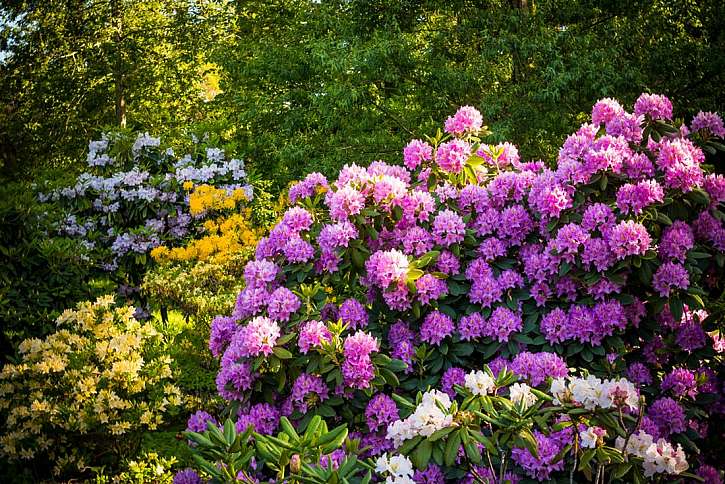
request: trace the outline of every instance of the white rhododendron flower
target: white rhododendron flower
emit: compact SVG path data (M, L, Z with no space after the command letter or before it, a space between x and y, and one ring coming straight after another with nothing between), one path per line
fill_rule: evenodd
M386 452L377 459L375 471L379 474L389 474L386 478L386 483L395 484L416 484L412 477L414 472L412 464L408 457L400 455L395 455L389 458Z
M550 392L554 398L553 403L556 405L560 405L565 402L568 401L570 396L567 387L566 380L563 378L557 378L552 380Z
M630 437L625 449L625 441L622 437L618 437L615 442L615 447L621 451L626 453L644 459L643 463L644 473L646 477L650 477L657 473L676 474L680 474L689 468L685 454L680 444L675 448L672 444L661 438L655 442L652 436L641 429Z
M607 434L606 430L599 427L588 427L587 429L580 431L579 435L580 439L580 443L581 447L586 448L596 448L599 441L604 438Z
M591 375L586 378L570 377L568 387L565 379L559 378L553 380L549 391L554 397L554 404L558 405L564 402L572 402L580 405L589 410L600 408L606 409L614 407L629 407L632 411L639 408L639 395L635 385L623 378L616 380L602 380Z
M465 375L465 387L475 395L488 395L495 387L494 379L484 371L479 370L477 371L471 372Z
M522 404L524 409L528 409L537 402L537 397L531 391L531 387L524 383L515 383L509 387L510 395L509 396L511 401L516 404Z
M395 448L399 446L405 441L419 435L426 437L432 435L436 431L447 427L451 425L453 420L453 416L446 413L443 409L448 410L451 405L450 397L444 393L436 390L432 390L425 393L420 404L410 416L404 420L398 420L389 424L387 431L387 438L393 440Z

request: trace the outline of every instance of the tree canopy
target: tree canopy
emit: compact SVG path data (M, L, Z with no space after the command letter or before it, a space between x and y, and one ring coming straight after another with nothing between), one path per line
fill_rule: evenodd
M2 35L6 56L0 68L3 98L1 143L6 172L81 159L86 140L108 126L122 124L123 108L128 125L156 133L189 126L216 133L245 155L253 169L280 187L314 169L330 174L344 163L380 158L395 161L404 140L419 135L460 105L473 104L481 110L496 139L512 139L527 157L551 156L565 134L580 123L594 100L612 95L630 103L642 91L660 92L677 100L678 115L693 115L697 105L723 110L725 98L720 88L725 70L725 44L722 21L725 9L720 1L536 1L532 0L439 2L419 0L285 1L89 0L4 1L5 26Z

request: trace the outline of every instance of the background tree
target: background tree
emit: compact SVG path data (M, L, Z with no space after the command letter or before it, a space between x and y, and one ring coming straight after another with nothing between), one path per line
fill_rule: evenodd
M223 68L222 94L214 103L223 106L235 140L248 152L248 158L280 186L314 169L330 174L345 162L365 163L377 157L395 161L405 140L433 128L432 120L448 116L460 105L473 104L482 110L497 139L514 139L526 157L552 157L566 133L579 124L595 100L610 95L631 103L641 91L661 92L677 100L678 115L694 114L700 105L723 110L725 99L720 88L725 70L725 43L722 20L725 11L721 1L658 1L466 1L384 0L323 1L293 0L266 2L245 2L236 9L235 46L218 49L214 60Z
M163 131L187 125L201 118L213 74L205 56L210 41L219 46L224 43L228 7L224 1L146 0L13 0L0 3L4 20L1 35L5 56L0 66L0 125L5 126L0 133L1 158L6 176L19 170L81 160L87 142L106 126L119 126L154 131Z

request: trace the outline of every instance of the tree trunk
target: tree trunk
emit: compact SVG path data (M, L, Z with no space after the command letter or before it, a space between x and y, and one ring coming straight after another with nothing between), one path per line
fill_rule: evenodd
M123 51L122 47L123 35L123 11L119 4L123 0L111 0L112 15L112 19L114 26L114 36L116 55L114 70L115 98L115 111L117 124L122 128L126 128L126 105L124 79L123 64Z

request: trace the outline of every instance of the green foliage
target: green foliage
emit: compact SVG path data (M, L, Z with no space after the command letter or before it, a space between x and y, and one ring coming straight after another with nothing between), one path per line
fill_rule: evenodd
M723 18L725 10L721 2L659 1L613 2L565 1L425 2L418 0L374 1L369 0L312 2L297 0L283 2L246 2L237 9L235 49L222 44L213 59L222 67L222 94L215 99L229 121L230 137L246 150L245 158L280 187L314 170L330 175L345 163L367 164L371 159L400 160L400 148L408 139L433 130L433 120L442 119L461 105L474 104L496 134L489 142L509 140L519 145L525 158L552 158L565 135L577 128L596 99L614 95L629 104L643 91L653 90L677 99L678 115L693 115L701 105L722 111L725 101L720 87L725 69Z
M225 483L236 482L237 475L241 473L247 478L246 470L249 466L251 458L255 456L257 466L265 465L275 472L278 480L323 484L344 482L365 483L370 481L372 464L358 459L360 440L349 440L347 425L343 424L329 430L327 424L319 415L309 421L302 433L298 433L286 416L280 420L282 431L275 436L258 434L251 425L243 433L238 433L232 420L227 420L221 429L211 422L207 423L208 429L204 433L184 432L193 444L195 466L211 477L213 483ZM330 465L331 453L341 448L345 448L346 456L336 465ZM319 462L326 462L320 467Z
M54 320L65 308L74 306L78 301L95 297L107 288L104 280L93 281L76 242L63 238L48 238L47 233L48 228L41 216L42 209L33 197L33 191L24 183L12 183L0 187L0 268L0 320L2 327L0 347L0 358L4 359L14 352L14 348L23 338L45 336L54 326Z
M188 2L184 0L96 0L80 2L65 0L22 0L2 3L0 7L0 47L6 51L0 63L0 164L8 176L40 164L69 164L80 158L88 139L97 135L108 125L135 127L153 131L164 131L185 126L201 118L207 102L218 90L216 69L207 62L205 55L209 42L220 44L226 36L229 7L225 1Z

